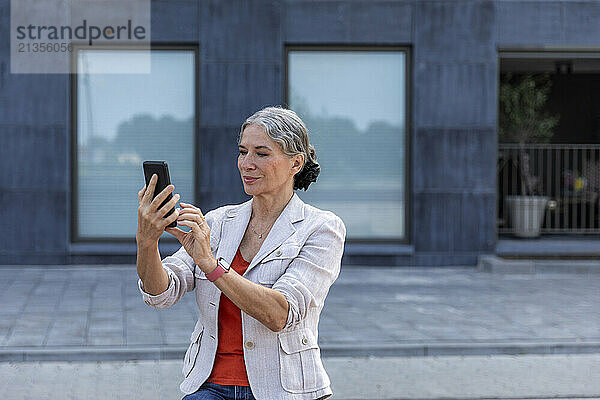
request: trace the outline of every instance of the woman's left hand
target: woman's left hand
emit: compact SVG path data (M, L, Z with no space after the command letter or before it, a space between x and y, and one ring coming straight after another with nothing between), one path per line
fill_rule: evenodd
M166 228L165 231L175 236L195 262L205 273L211 272L216 266L216 260L212 253L210 243L210 229L200 209L190 204L179 202L182 208L180 212L177 221L178 225L188 226L192 230L186 232L178 228Z

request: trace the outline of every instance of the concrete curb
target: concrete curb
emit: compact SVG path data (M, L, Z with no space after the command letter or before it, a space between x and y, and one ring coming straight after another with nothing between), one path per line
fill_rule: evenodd
M600 261L590 260L573 260L567 259L561 260L509 259L499 257L495 255L483 255L478 258L477 270L481 272L485 272L507 274L524 274L547 273L563 273L586 274L600 274Z
M580 342L558 341L532 342L504 341L496 342L467 342L384 344L330 344L321 347L321 357L403 357L448 356L496 355L516 355L535 354L539 355L556 354L600 354L600 341L584 341ZM103 346L38 348L16 347L5 347L0 349L0 362L55 361L122 361L145 360L182 360L186 350L186 346L173 346L135 347Z
M0 362L48 361L122 361L145 360L162 360L183 359L187 347L172 345L170 346L146 346L142 347L104 346L88 346L82 347L68 346L58 346L50 348L10 347L0 348Z
M330 345L322 347L321 353L323 357L358 357L362 356L387 357L412 357L435 356L505 355L542 354L593 354L600 353L600 341L576 342L553 341L537 342L498 341L496 342L458 342L406 344L372 345L349 346L345 345Z

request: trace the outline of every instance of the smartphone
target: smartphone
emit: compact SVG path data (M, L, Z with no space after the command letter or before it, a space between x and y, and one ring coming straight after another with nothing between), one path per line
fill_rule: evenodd
M152 198L154 199L157 195L171 183L167 162L163 161L143 161L143 169L145 177L146 185L148 188L152 175L156 174L158 178ZM172 193L169 193L166 199L160 204L159 208L172 199ZM175 208L174 207L168 211L164 217L165 218L172 214ZM168 227L177 227L177 220L168 225Z

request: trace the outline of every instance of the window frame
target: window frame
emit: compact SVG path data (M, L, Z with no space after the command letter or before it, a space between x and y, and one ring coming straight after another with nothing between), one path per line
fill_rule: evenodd
M351 237L346 239L346 243L355 244L398 244L407 245L411 243L412 237L412 228L411 211L412 207L411 196L412 192L411 187L411 165L412 153L411 149L412 125L411 111L412 107L411 100L412 62L411 47L404 45L365 45L343 44L291 44L289 43L284 46L283 56L284 76L282 99L285 107L289 108L289 58L290 52L298 52L305 51L316 52L332 52L336 51L357 52L403 52L405 56L405 143L404 182L405 186L404 195L404 201L405 205L404 214L405 228L403 237L399 239L391 239L371 238Z
M132 238L115 237L81 237L78 228L78 160L77 156L78 146L78 99L77 95L78 89L77 57L80 50L90 50L89 47L74 46L71 56L70 91L70 145L70 160L69 164L70 172L70 212L66 211L70 216L70 228L69 243L136 243L135 234ZM157 45L152 44L150 48L130 45L110 46L94 45L93 50L146 50L150 51L157 50L179 51L184 50L193 52L194 58L194 102L193 106L194 116L192 139L193 147L193 185L194 203L198 198L199 189L197 184L199 161L198 141L199 129L199 94L200 90L199 73L199 48L197 44L163 43ZM178 243L177 239L173 237L161 238L161 242L168 244ZM143 173L140 168L140 189L144 182Z

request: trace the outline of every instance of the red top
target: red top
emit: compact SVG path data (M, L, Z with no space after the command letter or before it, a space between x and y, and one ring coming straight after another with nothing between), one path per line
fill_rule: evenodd
M250 386L248 379L244 361L241 311L228 297L221 293L218 315L218 347L212 372L207 381L224 385L229 385ZM250 263L244 260L238 247L238 250L231 264L231 268L241 275L245 272Z

